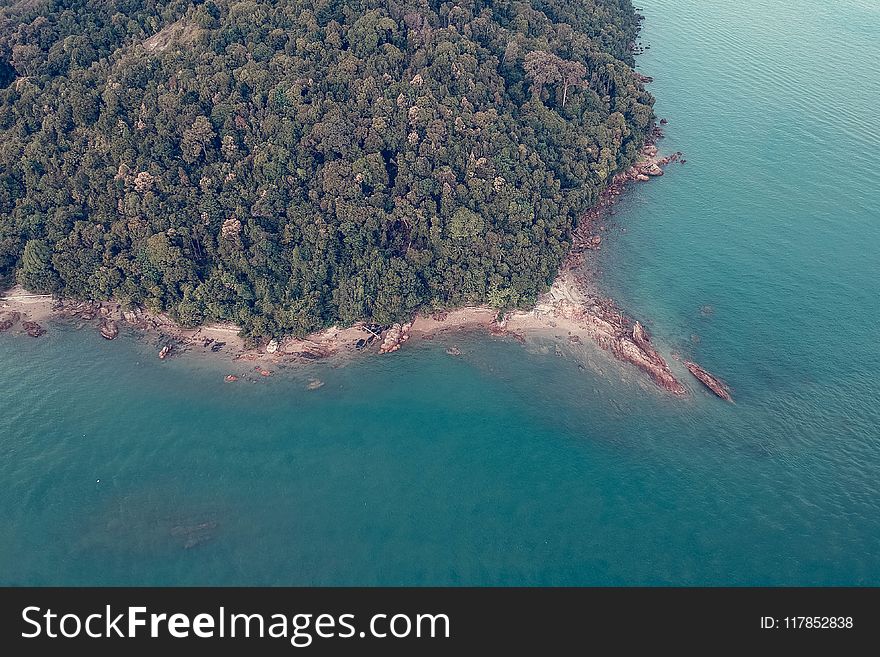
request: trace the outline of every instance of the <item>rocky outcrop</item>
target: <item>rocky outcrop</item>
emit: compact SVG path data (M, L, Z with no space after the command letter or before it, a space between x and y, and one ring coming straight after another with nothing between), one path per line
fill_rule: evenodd
M677 152L665 157L658 157L656 146L650 145L643 148L641 159L623 173L617 175L612 182L612 186L619 186L627 182L635 180L643 181L651 178L664 175L663 167L673 162L678 161L682 154L681 152Z
M20 313L13 311L0 312L0 333L9 330L20 318Z
M332 346L315 342L305 340L303 341L292 341L286 344L283 349L283 353L302 358L306 360L317 360L329 357L335 353L335 349Z
M143 311L136 308L122 312L122 317L125 322L133 326L143 326L146 322Z
M678 395L685 395L687 390L675 377L670 370L665 360L651 344L650 340L639 322L635 322L631 333L616 336L611 342L611 352L619 359L637 366L644 371L661 387L668 391Z
M629 322L610 299L587 295L579 286L580 282L571 271L560 275L548 294L539 301L538 308L539 312L571 321L580 329L580 333L589 336L602 348L610 352L619 360L632 364L648 374L657 385L676 395L685 395L688 391L675 377L665 360L651 343L650 337L640 322L635 322L630 328Z
M118 336L119 332L118 326L115 321L106 318L102 320L100 328L100 333L102 337L108 340L113 340Z
M494 320L489 324L488 329L489 333L494 336L511 338L524 345L526 341L525 335L522 333L511 329L507 326L507 322L503 320L501 321Z
M85 321L89 321L101 315L102 308L101 304L91 301L60 301L56 309L59 315L63 317L80 319Z
M25 331L30 337L39 337L45 334L46 330L39 324L35 322L31 321L22 321L22 327Z
M412 324L408 322L403 324L396 323L391 326L387 331L379 350L380 354L392 353L400 349L403 343L409 339L409 334Z
M692 361L684 361L684 364L691 373L696 378L713 393L720 398L731 402L733 401L729 387L723 382Z
M614 205L630 183L648 181L652 178L662 176L664 172L663 167L680 159L683 153L677 152L662 158L654 141L664 136L660 127L656 127L642 149L637 162L628 169L615 175L601 194L596 205L581 216L572 240L572 247L564 265L565 269L574 270L582 261L586 251L598 249L602 241L601 236L597 234L597 230L605 230L604 226L600 225L600 220L605 210Z
M165 360L171 353L173 349L172 345L164 345L160 350L158 355L159 359Z
M507 334L506 322L504 320L498 321L497 318L495 320L491 321L488 327L488 330L491 335L498 336L503 336Z

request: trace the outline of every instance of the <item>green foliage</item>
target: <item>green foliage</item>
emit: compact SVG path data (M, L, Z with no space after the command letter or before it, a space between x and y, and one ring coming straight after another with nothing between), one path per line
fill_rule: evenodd
M58 282L58 277L51 264L51 248L45 240L32 239L25 244L21 260L21 265L18 271L19 282L28 289L40 292L50 292L56 289Z
M0 10L0 57L8 86L0 89L0 278L15 274L27 286L82 298L114 298L165 310L187 325L220 319L240 323L249 335L305 334L332 323L366 319L387 324L421 308L484 302L504 309L531 303L554 277L579 215L592 205L611 175L632 162L653 120L652 99L633 72L630 52L639 24L629 0L457 0L449 3L414 0L79 0L6 3Z

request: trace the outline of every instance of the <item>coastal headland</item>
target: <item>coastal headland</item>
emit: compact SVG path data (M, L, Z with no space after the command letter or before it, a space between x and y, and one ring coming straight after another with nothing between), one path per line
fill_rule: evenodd
M252 362L261 376L272 376L271 366L283 363L310 362L365 353L392 354L410 340L426 340L467 331L479 331L524 342L529 338L551 337L573 343L593 343L620 361L636 367L662 389L679 397L689 393L655 346L644 324L627 316L612 299L600 293L597 282L584 273L583 265L590 252L600 248L603 216L630 184L646 182L663 174L663 167L682 160L680 152L662 156L655 142L663 133L656 127L637 161L631 168L616 175L602 194L597 205L583 216L572 239L572 248L550 289L539 297L533 309L503 312L487 306L468 306L445 311L417 313L409 322L383 326L360 322L348 327L331 327L301 339L290 337L253 340L244 338L235 324L210 324L192 328L182 327L166 314L125 307L113 301L72 301L31 293L17 285L0 298L0 332L17 331L37 338L45 332L44 323L53 320L66 320L95 327L106 340L116 339L121 325L154 337L160 359L186 352L219 354L237 362ZM688 360L684 363L695 379L720 398L732 401L728 386L698 365ZM239 378L232 373L226 377L231 384ZM448 353L457 356L457 348L451 347Z

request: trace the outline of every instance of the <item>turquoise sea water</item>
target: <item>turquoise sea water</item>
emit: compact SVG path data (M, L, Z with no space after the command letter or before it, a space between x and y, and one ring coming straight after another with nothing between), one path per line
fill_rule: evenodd
M550 350L477 336L454 339L464 355L447 356L448 340L409 346L394 356L366 358L342 367L316 365L254 382L222 383L230 365L186 357L160 363L152 346L132 338L105 342L92 330L55 327L42 339L0 335L0 584L880 584L880 195L878 105L880 101L880 6L873 0L704 2L700 0L642 0L648 51L638 60L641 72L656 77L657 113L670 120L663 150L683 150L688 164L672 166L661 180L636 187L618 207L597 262L606 288L630 313L647 321L665 351L686 354L731 382L738 403L726 405L698 388L683 402L658 392L632 371L594 353L583 366ZM318 391L305 389L312 375L326 382Z

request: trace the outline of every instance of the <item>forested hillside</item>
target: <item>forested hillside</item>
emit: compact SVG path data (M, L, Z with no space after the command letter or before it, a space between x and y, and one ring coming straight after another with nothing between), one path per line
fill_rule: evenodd
M230 319L251 335L304 334L332 323L366 319L386 324L419 309L479 302L504 307L528 305L555 276L578 216L592 204L610 175L633 161L653 119L652 99L633 72L630 50L639 26L630 0L387 0L170 0L13 0L0 10L0 278L69 297L108 299L169 311L184 324Z

